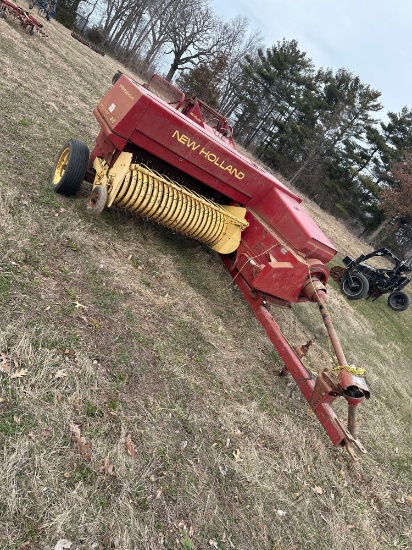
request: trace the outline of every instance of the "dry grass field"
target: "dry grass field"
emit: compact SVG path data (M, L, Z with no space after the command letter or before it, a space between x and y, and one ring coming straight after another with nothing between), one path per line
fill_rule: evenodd
M26 36L17 22L0 19L0 307L0 439L2 450L0 469L0 550L151 549L326 550L412 548L412 454L411 343L412 309L398 315L387 307L386 300L347 302L332 281L329 291L330 310L349 361L366 369L372 397L361 409L360 437L369 454L353 465L344 450L334 448L290 379L277 377L282 362L218 258L207 249L148 222L113 209L92 220L86 213L87 184L73 200L58 196L49 188L49 174L58 150L70 136L92 145L99 129L91 111L108 88L118 63L83 46L56 22L46 23L48 38ZM299 345L316 336L307 360L315 370L330 366L332 357L316 306L305 304L274 313L290 341ZM339 258L348 253L355 255L366 248L338 222L308 202L306 207L339 248Z

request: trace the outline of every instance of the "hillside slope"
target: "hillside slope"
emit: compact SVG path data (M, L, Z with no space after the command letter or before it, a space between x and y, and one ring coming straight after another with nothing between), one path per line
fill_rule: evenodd
M117 210L105 211L97 220L88 218L85 209L88 185L72 200L53 194L48 184L50 169L62 144L72 136L92 146L98 128L91 111L108 88L119 63L94 52L72 38L69 31L55 22L47 24L48 39L26 36L14 21L0 19L0 133L0 298L2 317L0 332L0 441L3 447L0 484L0 549L52 549L64 538L72 543L71 549L293 549L412 548L411 399L412 309L397 315L386 306L386 301L349 303L331 282L328 302L350 363L366 367L372 398L361 409L360 438L369 452L358 465L351 464L345 451L334 448L290 380L276 377L283 364L215 253L164 229ZM332 357L316 306L306 304L274 312L290 342L300 344L317 337L307 359L315 370L330 366ZM308 202L306 206L343 254L361 252L366 248L338 222Z

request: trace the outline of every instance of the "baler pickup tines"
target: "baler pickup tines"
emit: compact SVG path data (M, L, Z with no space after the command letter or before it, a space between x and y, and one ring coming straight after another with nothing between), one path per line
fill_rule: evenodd
M123 152L111 168L96 157L93 167L96 171L94 187L103 185L108 187L107 206L114 204L125 209L130 212L137 213L182 234L200 241L219 253L226 254L233 252L238 248L241 238L241 233L248 225L244 218L247 209L234 206L222 206L214 203L187 189L175 182L141 165L132 163L132 154Z

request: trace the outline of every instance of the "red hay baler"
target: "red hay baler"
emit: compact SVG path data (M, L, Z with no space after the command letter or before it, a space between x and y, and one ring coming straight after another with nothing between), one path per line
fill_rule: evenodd
M355 449L366 452L357 437L357 409L364 399L369 397L369 390L360 370L348 365L326 306L326 286L329 274L326 264L337 254L334 246L301 206L301 199L265 170L236 150L228 120L194 96L187 97L172 84L155 74L144 87L120 72L113 80L113 85L94 110L94 114L101 127L93 152L80 142L71 138L62 148L52 170L50 183L54 190L64 195L75 195L84 179L93 184L87 210L92 215L97 215L106 207L117 206L146 217L203 243L219 253L233 280L240 289L284 362L283 375L290 373L334 444L338 446L346 446L352 458L357 458ZM314 374L301 362L309 345L293 346L286 340L267 305L283 306L306 301L316 302L336 354L337 366L332 369L323 368ZM331 406L339 395L348 402L348 425L337 417Z

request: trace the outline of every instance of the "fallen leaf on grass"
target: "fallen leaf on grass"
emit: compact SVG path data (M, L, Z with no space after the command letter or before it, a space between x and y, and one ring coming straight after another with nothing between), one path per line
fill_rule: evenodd
M225 477L227 473L227 469L223 466L224 465L218 464L218 466L220 473L223 476L221 477Z
M131 435L127 433L124 444L125 445L125 449L128 455L133 457L134 456L136 455L136 449L135 445L131 439Z
M104 463L102 468L101 469L102 472L106 475L115 475L114 470L114 465L109 463L109 459L107 457L104 459Z
M96 330L100 329L102 325L99 319L95 318L89 318L91 319L87 319L88 324L93 328Z
M406 503L410 506L412 507L412 496L408 496L406 499Z
M317 486L313 488L313 490L316 494L321 495L323 494L323 490L322 487L318 486Z
M20 378L27 375L28 371L27 369L20 369L11 374L10 379Z
M162 493L162 490L163 489L159 488L156 493L156 494L155 498L158 499L161 497Z
M72 437L77 446L78 450L80 454L84 460L90 460L90 451L92 444L87 438L81 435L80 427L75 424L70 425L70 430L72 433Z
M60 349L61 353L64 355L70 356L74 356L75 354L75 352L69 348L64 348L66 349Z
M15 414L13 418L15 423L19 424L21 423L21 419L18 415L17 417Z
M66 539L60 539L55 546L54 550L61 550L70 549L72 545L72 542L71 542Z
M4 353L0 353L0 372L4 372L9 373L10 371L10 361L9 357L5 354Z
M242 462L243 460L243 458L241 458L241 454L239 449L236 449L232 454L236 462Z
M54 375L54 378L57 379L63 378L67 376L66 370L60 369L59 370L58 369Z

